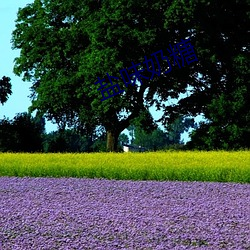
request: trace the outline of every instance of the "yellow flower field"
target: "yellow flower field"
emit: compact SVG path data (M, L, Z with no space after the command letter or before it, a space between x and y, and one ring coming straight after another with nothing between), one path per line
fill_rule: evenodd
M222 151L169 151L165 152L135 153L85 153L73 154L67 153L63 154L59 153L55 154L42 154L37 153L33 154L23 153L0 153L0 176L15 176L22 177L26 176L35 177L65 177L121 179L140 180L168 180L191 181L204 181L231 182L250 183L250 151L238 151L234 152Z

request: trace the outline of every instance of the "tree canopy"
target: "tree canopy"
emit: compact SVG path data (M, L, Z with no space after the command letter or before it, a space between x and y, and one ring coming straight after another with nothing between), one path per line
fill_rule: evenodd
M92 1L88 0L79 1L73 0L64 1L60 0L34 0L34 2L19 10L12 39L14 49L21 49L21 54L15 61L14 72L18 75L23 75L23 80L33 81L33 98L31 110L37 110L62 126L68 125L82 128L91 131L99 126L103 126L107 133L107 149L112 151L117 149L118 137L121 132L130 125L135 118L143 115L153 105L164 110L164 114L160 120L165 125L174 120L180 115L190 116L202 113L211 121L218 111L213 109L216 104L216 100L221 100L223 93L228 100L233 93L238 93L243 101L241 109L238 104L238 97L235 97L234 111L250 111L245 107L250 103L244 99L249 93L249 56L249 34L247 26L249 22L249 12L245 12L249 4L247 0L213 1L198 0L190 1L171 1L155 0L151 1L113 0ZM110 76L118 77L120 70L130 68L132 64L142 63L137 69L142 71L145 56L153 60L147 71L143 70L143 75L150 79L143 79L142 83L129 84L127 87L122 80L113 78L114 82L120 85L124 92L105 101L101 101L100 84L95 84L99 78L108 81L107 72ZM157 74L151 79L153 68L157 63L153 53L163 51L164 56L168 56L168 49L183 39L189 39L194 47L198 61L182 67L173 66L171 72L164 74L171 69L169 63L158 55L161 73ZM168 98L176 98L190 90L188 97L182 99L175 105L167 105ZM175 64L173 58L168 58L171 65Z
M8 99L8 96L12 94L11 85L10 80L12 80L8 77L3 76L1 80L0 78L0 104L4 104Z
M249 24L250 22L250 12L245 11L250 7L250 1L190 1L184 4L176 5L167 13L171 19L168 23L172 29L179 29L178 20L183 22L185 26L189 26L195 46L198 51L199 62L197 69L199 76L199 81L192 85L192 94L182 100L174 107L168 107L169 113L184 114L188 111L190 115L195 115L201 112L206 119L192 135L192 140L189 144L191 148L210 149L237 149L245 147L250 147L250 141L246 139L250 137L250 60L249 54L250 36Z

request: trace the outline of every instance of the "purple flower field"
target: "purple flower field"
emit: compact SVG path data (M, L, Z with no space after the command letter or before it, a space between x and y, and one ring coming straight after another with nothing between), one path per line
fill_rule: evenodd
M0 250L7 250L11 249L34 250L44 249L48 250L87 249L113 250L118 249L160 249L164 250L171 249L250 249L250 184L188 182L125 181L115 181L100 179L46 178L18 178L0 177Z

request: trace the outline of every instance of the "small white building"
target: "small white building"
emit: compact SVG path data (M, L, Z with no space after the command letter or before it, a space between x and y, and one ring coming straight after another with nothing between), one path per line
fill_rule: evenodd
M123 144L123 151L126 152L145 152L146 150L147 149L141 146L132 145L124 144Z

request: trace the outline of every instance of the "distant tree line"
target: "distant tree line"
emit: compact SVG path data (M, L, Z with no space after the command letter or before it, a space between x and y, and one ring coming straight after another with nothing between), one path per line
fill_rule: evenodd
M105 130L100 130L90 134L84 133L75 129L65 129L61 128L56 131L51 132L47 134L45 131L45 119L39 116L33 117L28 113L18 113L12 120L5 118L0 120L0 152L71 152L95 152L106 151L106 134ZM128 144L131 143L135 145L139 145L144 147L148 150L154 151L164 149L174 145L180 148L184 146L184 144L181 140L181 134L194 125L191 119L178 118L169 128L169 132L165 132L154 124L151 128L147 127L143 128L142 124L136 122L128 128L129 133L132 139L130 141L128 135L122 133L119 137L119 151L122 151L122 143Z
M60 128L56 131L45 133L45 118L37 116L33 117L28 113L18 113L12 120L6 118L0 120L0 152L50 152L54 153L61 152L106 152L106 133L105 129L101 128L97 131L88 132L75 129L70 129ZM238 144L234 144L234 147L230 147L229 140L235 140L235 138L229 137L226 129L222 131L215 131L218 137L213 137L213 134L209 135L207 130L208 126L205 122L198 126L192 118L179 117L164 131L158 127L155 123L145 123L145 116L134 120L133 124L128 127L129 136L124 133L120 134L118 140L118 150L123 151L122 144L130 144L144 147L149 151L163 150L172 148L181 150L192 149L204 150L225 149L232 149L249 148L248 137L242 137L238 138ZM183 132L187 132L191 127L194 130L190 133L191 139L186 145L181 138Z

